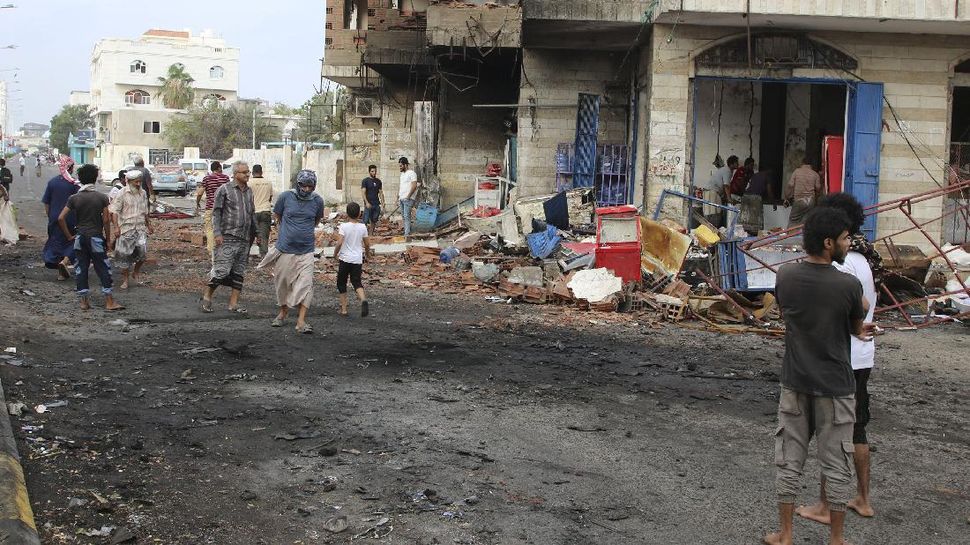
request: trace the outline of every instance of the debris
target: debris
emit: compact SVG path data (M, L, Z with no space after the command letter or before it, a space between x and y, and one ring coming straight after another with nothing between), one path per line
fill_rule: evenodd
M89 358L84 358L80 361L83 363L92 363L96 361L94 358L93 358L87 357Z
M480 502L480 498L477 496L471 496L463 500L465 504L470 505L476 505Z
M14 416L21 416L26 411L28 407L24 403L16 402L7 402L7 408L8 414Z
M338 451L335 447L331 446L325 446L318 450L318 453L322 456L327 457L331 457L336 456Z
M346 516L340 516L338 517L334 517L329 519L323 523L323 528L327 531L333 533L340 533L348 529L349 525Z
M526 236L529 249L532 256L539 259L544 259L550 256L560 244L562 237L558 235L558 229L552 225L548 225L544 231L532 233Z
M479 261L472 261L472 272L475 278L483 283L487 283L493 281L500 271L498 265L491 263L486 263Z
M126 528L119 528L111 540L109 544L115 545L132 542L136 540L137 536L131 531Z
M622 290L622 280L603 267L595 269L577 271L567 285L577 299L582 299L592 303L602 302Z
M68 508L82 507L90 502L80 498L70 497L68 504Z
M31 297L36 295L35 292L32 291L28 289L22 289L21 292L24 295L29 296Z
M256 493L250 490L244 490L239 496L241 500L246 501L250 501L255 500L258 496Z
M44 404L39 404L34 407L34 411L39 414L42 414L47 412L47 408Z
M507 279L509 283L540 288L544 286L543 271L540 267L530 266L528 267L519 267L512 269Z
M77 530L77 534L84 535L90 537L106 537L110 536L115 529L115 526L103 526L99 529L81 529Z
M316 438L321 436L320 432L315 430L311 431L302 430L297 432L291 432L276 434L272 437L276 440L294 441L299 440Z
M196 378L197 377L193 375L193 369L190 368L183 371L180 375L180 379L185 380L192 380Z
M4 352L10 354L16 354L17 352L17 348L15 347L8 347L4 349Z
M444 249L439 252L439 260L443 263L447 264L450 263L461 254L461 250L453 246L448 248Z

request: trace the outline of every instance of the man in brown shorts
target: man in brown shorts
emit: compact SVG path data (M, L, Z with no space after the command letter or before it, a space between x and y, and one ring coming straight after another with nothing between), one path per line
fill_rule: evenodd
M808 214L803 233L804 248L808 256L805 261L784 266L779 271L776 283L776 295L786 322L786 350L783 362L778 417L779 421L775 436L774 459L777 468L776 483L779 507L780 531L766 536L763 541L769 545L792 545L792 525L796 499L811 436L816 435L819 464L826 479L831 519L830 545L845 545L843 534L846 505L853 495L853 428L855 420L855 381L850 362L850 339L852 335L871 341L872 325L863 325L866 312L862 286L856 278L838 271L831 263L842 263L848 251L850 222L844 211L832 208L815 208Z

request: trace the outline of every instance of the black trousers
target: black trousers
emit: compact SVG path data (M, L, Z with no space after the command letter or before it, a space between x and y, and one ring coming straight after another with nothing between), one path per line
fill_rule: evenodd
M344 294L347 292L347 285L348 277L355 290L363 288L361 279L362 271L362 264L358 264L348 263L341 260L338 265L337 278L337 288L339 293Z

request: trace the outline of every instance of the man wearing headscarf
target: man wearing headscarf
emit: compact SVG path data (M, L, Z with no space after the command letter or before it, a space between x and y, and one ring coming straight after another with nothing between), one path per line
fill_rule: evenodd
M79 188L73 177L74 162L70 157L61 155L58 166L60 171L59 175L49 180L42 198L48 219L48 238L42 253L45 267L51 269L57 269L59 273L59 280L66 280L70 277L65 262L73 265L75 261L75 255L74 246L59 226L58 219L68 200L71 196L78 192ZM73 233L76 226L76 215L71 211L65 218L68 230Z
M138 283L141 269L147 256L147 238L153 231L148 217L149 211L147 201L141 188L142 172L136 168L125 173L127 184L111 202L110 209L114 223L115 259L120 265L122 276L121 289L128 290L129 270L133 281Z
M313 298L313 284L315 237L315 227L322 219L324 212L324 200L315 191L317 180L315 172L308 170L301 170L297 175L296 188L278 195L273 211L279 229L279 235L274 247L270 249L258 268L275 266L274 275L279 312L271 324L274 328L282 326L290 309L297 308L298 315L295 327L298 333L312 333L313 329L306 321L306 315Z
M217 287L223 285L231 288L228 309L231 312L245 313L238 303L243 284L249 250L256 237L255 208L252 191L248 185L250 171L248 163L244 161L238 161L233 164L231 181L220 186L214 196L212 215L213 238L216 245L208 284L201 299L201 307L204 312L212 312L212 297Z

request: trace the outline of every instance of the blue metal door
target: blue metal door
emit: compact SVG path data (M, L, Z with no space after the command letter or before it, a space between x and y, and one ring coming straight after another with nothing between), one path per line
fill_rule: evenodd
M866 207L877 204L879 200L879 179L883 100L883 83L851 83L848 88L847 121L845 137L846 148L845 161L844 191L852 194ZM876 215L867 217L862 230L869 240L874 240L876 235Z
M593 187L596 175L598 122L600 105L600 97L596 95L581 93L579 95L574 150L573 187Z

